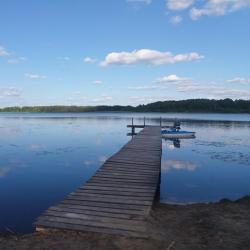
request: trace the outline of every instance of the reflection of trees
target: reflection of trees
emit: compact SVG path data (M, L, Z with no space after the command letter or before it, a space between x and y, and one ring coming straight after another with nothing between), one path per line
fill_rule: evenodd
M181 144L181 140L176 138L177 139L168 139L164 138L164 140L166 143L167 144L163 144L163 146L165 145L167 148L171 150L175 148L180 148Z

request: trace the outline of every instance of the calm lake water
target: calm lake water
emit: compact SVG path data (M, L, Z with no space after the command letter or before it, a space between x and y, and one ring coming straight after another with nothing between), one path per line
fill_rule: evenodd
M60 201L67 195L88 180L108 157L121 148L130 138L125 135L129 131L125 126L131 122L131 117L135 118L134 123L142 123L145 115L149 124L159 124L159 116L163 117L165 125L169 123L169 119L177 117L182 119L182 129L196 131L196 139L176 141L163 141L162 169L161 178L161 202L184 203L217 201L223 198L237 199L250 193L250 115L244 114L231 115L225 114L164 114L104 113L68 114L24 114L6 113L0 115L0 232L9 228L16 232L24 233L33 231L32 224L37 216L50 206Z

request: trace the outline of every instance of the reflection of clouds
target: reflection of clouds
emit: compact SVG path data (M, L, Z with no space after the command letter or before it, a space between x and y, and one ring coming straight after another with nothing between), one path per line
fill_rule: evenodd
M226 145L226 143L225 142L217 141L206 141L198 140L194 143L197 145L201 146L205 146L212 147L210 146L215 147L225 147Z
M171 151L176 149L176 147L174 145L175 142L172 140L169 139L167 140L162 141L162 147L164 151L164 149L168 150L172 150ZM190 139L183 139L178 141L181 145L182 146L188 146L192 145L193 141L192 143L192 139L190 142L191 137Z
M8 162L8 167L9 167L13 168L18 166L19 167L27 167L27 163L24 162L20 159L10 159Z
M0 125L4 125L0 127L0 138L2 139L7 138L7 139L11 138L15 138L16 137L20 134L22 133L22 131L18 125L6 123L7 124L2 124Z
M0 178L4 177L11 171L15 170L16 168L20 168L27 167L27 163L23 162L22 160L16 159L10 159L6 164L5 162L5 166L0 166Z
M102 141L99 137L94 143L94 144L99 146L100 145L102 144Z
M100 156L99 159L99 161L103 163L104 162L106 161L108 157L106 156Z
M194 171L197 167L196 163L189 161L170 160L163 160L162 162L162 166L161 168L163 172L166 172L172 169L179 170L183 170Z
M3 178L10 170L10 168L6 167L0 167L0 178Z
M87 160L85 162L84 160L84 165L87 166L87 167L92 165L93 163L93 161Z
M162 148L165 149L174 150L175 148L172 141L163 141L162 144Z
M76 125L68 124L73 126L71 126L71 130L74 134L78 134L82 133L82 129L80 125Z
M46 148L44 145L40 144L30 144L29 146L28 144L28 149L32 151L34 151L41 150Z

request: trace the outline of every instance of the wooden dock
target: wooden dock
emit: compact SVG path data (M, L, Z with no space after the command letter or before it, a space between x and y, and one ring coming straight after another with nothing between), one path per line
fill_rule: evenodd
M149 213L155 198L156 192L158 187L161 163L161 153L162 149L161 142L161 126L147 126L134 137L115 154L106 161L94 175L93 177L77 190L69 195L63 201L56 205L51 207L40 216L35 223L36 230L43 230L47 228L71 230L96 232L114 234L137 237L146 237L146 218Z

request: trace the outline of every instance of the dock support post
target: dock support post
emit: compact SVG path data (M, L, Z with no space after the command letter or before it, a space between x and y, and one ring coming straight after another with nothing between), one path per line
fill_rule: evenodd
M132 119L132 126L131 129L132 137L135 133L135 127L133 125L134 125L133 121L133 117Z
M162 118L160 116L160 127L162 127Z
M144 118L144 128L145 126L145 116Z

